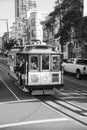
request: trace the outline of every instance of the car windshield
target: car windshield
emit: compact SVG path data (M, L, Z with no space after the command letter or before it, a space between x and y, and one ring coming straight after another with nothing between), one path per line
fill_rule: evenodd
M86 64L87 66L87 60L77 60L77 64Z

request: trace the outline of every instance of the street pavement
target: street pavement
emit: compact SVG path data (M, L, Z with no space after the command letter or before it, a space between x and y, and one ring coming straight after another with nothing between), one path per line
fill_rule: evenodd
M21 97L19 101L17 101L17 98L15 101L3 102L0 103L0 129L3 130L87 130L87 126L80 123L65 115L60 112L55 110L51 107L49 107L43 103L39 100L35 98L31 99L33 98L28 97L27 100L21 100ZM20 90L19 89L16 93L17 87L15 91L15 89L13 89L15 94L19 96L19 94L23 96L23 93L22 95ZM6 86L4 86L4 91L7 92L7 89L10 93L9 89L6 88ZM1 73L5 73L3 69ZM4 61L5 64L8 61ZM5 96L6 92L3 96L4 98ZM6 76L6 73L5 75L2 76ZM9 84L8 87L10 87ZM11 86L11 81L10 84Z
M75 130L73 129L80 130L86 130L86 127L80 124L69 118L57 111L56 111L40 102L40 101L36 99L31 99L33 100L28 100L24 102L25 101L17 102L1 103L0 106L0 129L11 130L43 130Z
M44 120L51 120L52 123L52 120L55 121L59 120L64 121L62 120L67 121L68 121L67 117L66 117L58 112L48 107L42 103L37 99L31 99L26 101L15 102L1 103L0 106L0 128L3 128L4 126L8 127L6 126L11 126L11 124L15 125L16 122L17 124L17 125L21 123L21 124L25 122L30 122L28 121L32 122L29 124L31 124L35 121L41 121L41 119L43 123L44 121L47 122Z

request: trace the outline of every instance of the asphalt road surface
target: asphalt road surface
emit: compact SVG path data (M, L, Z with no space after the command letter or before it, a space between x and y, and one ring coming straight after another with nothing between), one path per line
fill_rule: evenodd
M55 95L54 96L48 95L50 96L30 96L29 93L25 93L20 90L9 76L8 73L8 67L4 64L0 63L0 129L7 130L87 130L87 82L86 78L84 78L80 81L75 79L75 77L71 75L68 75L64 76L64 82L65 86L63 90L59 91L56 91Z

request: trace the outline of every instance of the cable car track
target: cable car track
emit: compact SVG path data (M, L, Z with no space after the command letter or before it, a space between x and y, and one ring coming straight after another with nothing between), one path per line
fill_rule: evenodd
M86 113L87 115L87 109L80 107L76 106L76 105L61 99L57 97L51 95L47 96L45 94L45 97L41 96L34 96L37 98L43 103L53 109L70 118L86 126L87 126L87 122L85 120L87 117Z
M81 90L80 88L74 87L74 86L69 84L69 85L65 83L65 87L63 88L65 88L72 91L76 93L78 93L79 96L87 96L87 90Z

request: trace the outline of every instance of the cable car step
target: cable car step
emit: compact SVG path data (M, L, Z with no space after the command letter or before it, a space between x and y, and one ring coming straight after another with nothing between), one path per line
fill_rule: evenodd
M53 89L49 90L34 90L32 91L32 95L45 95L49 94L53 95L55 93Z

